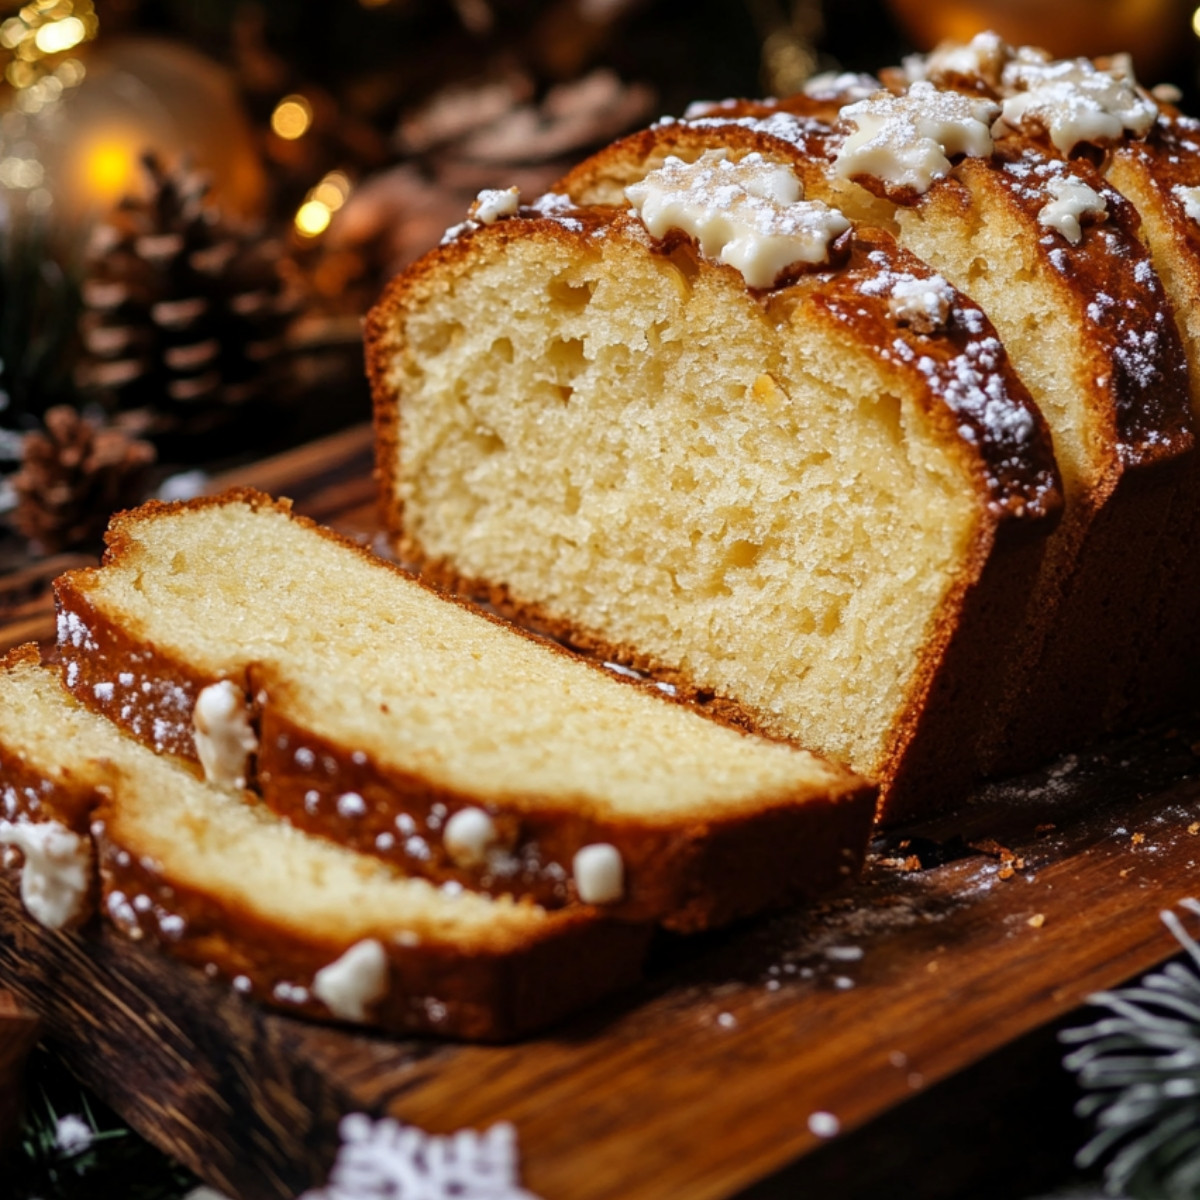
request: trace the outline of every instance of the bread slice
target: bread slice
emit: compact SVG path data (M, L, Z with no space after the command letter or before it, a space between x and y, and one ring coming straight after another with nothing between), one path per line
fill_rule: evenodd
M1120 693L1159 574L1159 551L1179 520L1172 508L1175 489L1193 457L1187 366L1170 304L1143 244L1136 211L1084 161L1068 164L1029 138L1014 133L992 145L985 121L950 113L944 123L956 137L973 124L990 151L963 158L939 177L926 178L935 138L915 139L915 114L929 108L935 125L944 118L931 84L909 98L879 93L855 120L880 122L875 157L861 161L897 170L897 183L844 166L843 151L857 126L848 118L830 123L826 103L807 97L725 107L627 139L583 164L556 186L579 201L612 202L615 195L670 154L693 159L721 139L738 155L755 135L774 138L778 155L789 154L808 191L859 220L878 223L983 306L1052 430L1066 505L1026 608L1025 636L990 666L1002 698L977 716L976 753L982 769L993 772L1022 768L1100 731L1105 699ZM1080 227L1076 242L1041 218L1063 189L1083 186L1104 204L1104 220ZM958 97L966 107L989 103L976 97ZM912 161L922 169L903 174Z
M654 240L623 203L571 206L560 194L501 220L465 228L391 285L367 323L387 524L402 553L449 585L479 594L577 643L667 680L735 720L813 748L880 782L890 815L910 815L962 794L968 723L985 701L989 661L1004 650L1059 502L1049 437L982 312L885 234L858 228L822 263L767 289L749 286L739 270L703 256L685 236ZM739 130L736 157L788 162L795 148L756 130ZM644 163L668 133L654 130L636 141Z
M611 921L578 907L551 913L531 904L444 889L288 825L246 794L205 784L176 760L155 754L73 700L62 688L57 672L41 667L35 647L25 647L0 660L0 788L21 790L6 820L17 831L47 830L64 815L85 840L89 873L95 856L102 914L129 938L146 941L271 1006L302 1015L493 1041L524 1034L637 979L649 934L647 928Z
M558 905L579 897L627 920L657 920L679 929L703 928L790 898L816 895L856 872L864 857L875 799L869 784L804 752L712 723L648 685L628 681L431 591L359 546L290 513L289 504L247 491L184 505L149 505L114 520L103 566L69 573L57 582L60 656L67 686L81 700L159 750L196 760L193 713L203 719L218 682L233 699L225 720L234 748L258 741L256 779L266 804L295 824L417 873L498 894L520 894ZM251 778L244 747L236 775Z

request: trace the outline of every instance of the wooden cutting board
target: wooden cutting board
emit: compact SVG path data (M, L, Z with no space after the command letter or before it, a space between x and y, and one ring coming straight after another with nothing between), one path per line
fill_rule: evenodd
M190 969L156 959L106 929L82 936L48 933L25 918L8 879L0 888L0 983L41 1016L70 1068L136 1128L228 1194L252 1200L290 1196L324 1178L337 1146L336 1123L345 1111L387 1113L436 1133L512 1120L517 1129L525 1185L546 1200L624 1200L727 1197L749 1188L757 1195L832 1195L827 1186L805 1191L805 1166L828 1158L812 1154L833 1117L847 1146L851 1131L905 1114L913 1098L1073 1011L1095 990L1120 984L1175 952L1157 912L1193 892L1200 858L1200 721L1188 721L1057 763L1046 771L982 790L956 815L878 842L863 881L828 903L694 939L662 938L643 986L539 1038L504 1048L362 1036L268 1014ZM367 430L355 430L226 478L294 496L300 510L370 540L375 532ZM52 635L52 615L45 601L25 599L0 641ZM1024 863L1008 872L998 854L1002 845ZM786 1167L785 1184L762 1183Z

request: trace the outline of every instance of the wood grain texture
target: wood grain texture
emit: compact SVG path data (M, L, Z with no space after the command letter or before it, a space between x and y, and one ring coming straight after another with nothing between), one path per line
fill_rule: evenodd
M133 1125L229 1195L248 1200L276 1200L322 1179L335 1151L337 1119L348 1110L389 1113L437 1133L509 1119L517 1124L525 1184L546 1200L696 1198L858 1194L845 1181L863 1177L864 1137L886 1126L895 1147L927 1117L923 1104L1005 1050L1037 1038L1096 989L1116 985L1162 962L1176 950L1157 913L1194 890L1200 831L1200 722L1192 717L1174 730L1158 730L977 794L961 811L879 841L862 883L830 902L699 938L661 938L644 986L535 1040L500 1048L362 1036L269 1014L188 968L157 959L105 928L81 935L50 933L27 921L9 880L0 886L0 983L43 1015L56 1047L75 1071ZM234 479L295 496L298 508L369 540L375 531L368 434L352 431L339 441L249 469ZM820 1110L837 1116L843 1135L824 1145L808 1130L808 1116ZM992 839L1025 861L1006 880Z

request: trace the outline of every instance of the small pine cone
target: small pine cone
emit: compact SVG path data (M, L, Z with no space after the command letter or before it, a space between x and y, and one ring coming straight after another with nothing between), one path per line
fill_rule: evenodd
M125 199L93 233L81 288L82 310L79 327L83 353L75 374L78 386L110 408L154 411L183 424L203 427L213 416L278 391L286 370L283 352L284 334L300 303L285 280L287 261L281 245L227 222L209 200L206 179L184 166L169 168L152 153L142 159L147 181L147 195Z
M56 406L46 411L43 430L29 433L24 440L21 469L11 479L18 500L13 525L39 552L50 554L96 544L112 512L139 501L146 469L155 459L154 447L112 427L99 424L68 406Z

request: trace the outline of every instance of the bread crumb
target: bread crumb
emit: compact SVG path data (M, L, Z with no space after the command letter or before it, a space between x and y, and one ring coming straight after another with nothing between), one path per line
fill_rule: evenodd
M1012 865L1005 865L998 871L998 878L1002 880L1008 880L1014 877L1015 871Z
M1193 822L1187 826L1187 834L1194 836L1200 833L1200 822Z
M1141 845L1145 842L1145 835L1140 832L1136 832L1131 835L1131 844L1136 846Z
M1046 919L1044 914L1040 913L1037 913L1028 918L1027 923L1031 928L1041 928L1044 924Z

